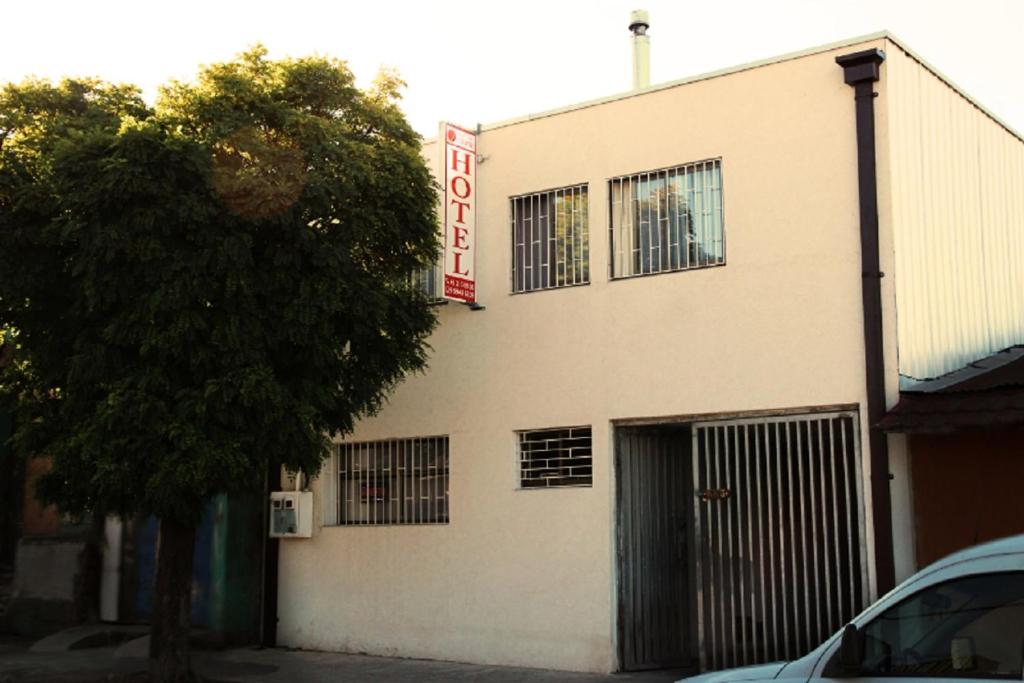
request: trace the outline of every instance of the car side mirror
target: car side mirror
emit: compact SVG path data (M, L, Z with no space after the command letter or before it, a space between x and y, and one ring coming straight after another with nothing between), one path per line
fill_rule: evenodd
M863 667L864 645L863 635L855 625L851 623L845 626L842 633L839 649L827 667L826 676L837 678L858 676L861 672Z

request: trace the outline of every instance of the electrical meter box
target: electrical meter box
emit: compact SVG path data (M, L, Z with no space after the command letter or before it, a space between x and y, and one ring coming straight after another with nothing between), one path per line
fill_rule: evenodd
M270 537L281 538L308 538L312 537L313 497L312 492L292 491L271 492L270 503Z

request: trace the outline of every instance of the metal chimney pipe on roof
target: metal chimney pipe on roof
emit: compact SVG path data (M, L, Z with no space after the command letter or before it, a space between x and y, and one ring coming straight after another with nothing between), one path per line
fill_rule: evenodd
M635 10L631 12L629 28L633 35L633 89L647 88L650 84L649 66L650 62L650 48L649 37L646 33L650 25L648 12L644 10Z

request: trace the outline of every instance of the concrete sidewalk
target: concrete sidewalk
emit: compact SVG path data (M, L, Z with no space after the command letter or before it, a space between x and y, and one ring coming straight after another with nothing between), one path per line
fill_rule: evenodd
M662 683L679 679L680 673L660 672L604 675L521 668L473 665L438 661L414 660L280 649L234 649L215 652L198 650L192 654L195 670L210 680L224 682L251 681L255 683L344 682L379 681L383 683L439 683L449 681L492 681L496 683L547 683L557 681L572 683ZM147 661L140 657L115 656L118 647L100 647L59 652L33 652L29 650L30 642L0 640L0 683L86 683L130 680L147 669Z

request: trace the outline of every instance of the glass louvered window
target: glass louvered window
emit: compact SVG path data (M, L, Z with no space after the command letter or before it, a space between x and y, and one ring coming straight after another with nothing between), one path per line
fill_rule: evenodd
M443 261L439 258L436 263L426 268L421 269L412 274L413 287L424 294L429 302L435 303L444 301L443 292Z
M518 432L521 488L543 488L592 485L592 426L577 426L524 431Z
M721 160L716 159L683 165L678 167L614 178L609 181L610 206L611 278L621 278L725 264L721 166Z
M517 293L589 283L588 191L585 184L511 198L513 249L512 290Z

